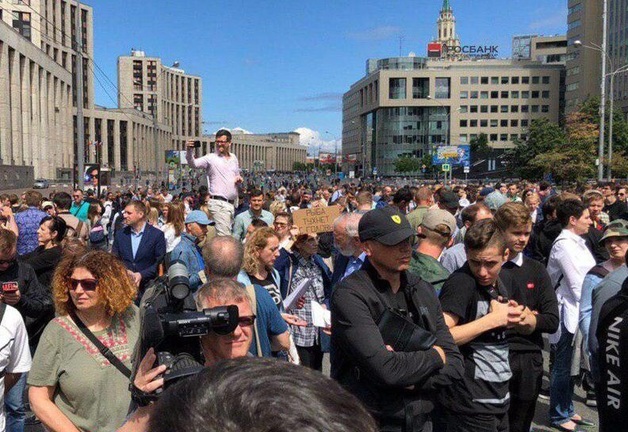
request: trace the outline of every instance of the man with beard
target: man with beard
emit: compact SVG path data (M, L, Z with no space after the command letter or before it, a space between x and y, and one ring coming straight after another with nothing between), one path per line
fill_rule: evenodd
M334 246L338 253L334 261L332 277L332 286L344 279L354 272L360 269L366 258L366 254L362 251L358 233L358 227L362 215L357 213L344 213L336 219L333 226L334 242Z

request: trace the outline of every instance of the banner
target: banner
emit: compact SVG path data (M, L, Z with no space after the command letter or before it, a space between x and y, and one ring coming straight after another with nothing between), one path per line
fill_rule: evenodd
M334 162L334 158L333 154L329 153L319 153L319 163L322 164L333 164Z
M471 154L470 149L470 145L452 145L450 146L438 146L433 148L432 159L433 166L434 165L450 164L456 166L470 166L470 158Z
M321 207L309 209L303 209L292 212L294 223L298 227L301 234L307 234L329 232L333 231L333 223L340 214L341 210L341 207L337 205L332 205L327 207Z

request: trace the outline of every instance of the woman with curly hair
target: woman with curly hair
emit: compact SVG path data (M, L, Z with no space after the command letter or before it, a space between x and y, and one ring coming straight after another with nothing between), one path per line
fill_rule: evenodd
M275 261L279 256L279 239L274 229L267 227L255 230L249 237L245 244L244 255L243 268L238 276L238 281L246 286L248 285L255 284L262 286L268 291L279 309L282 304L282 297L280 291L280 284L279 273L273 267Z
M41 338L28 379L30 400L33 411L49 431L67 432L86 431L92 432L116 430L124 422L130 402L129 379L103 356L100 351L85 335L79 327L81 323L127 367L131 369L131 355L139 334L139 312L133 302L136 296L136 288L128 277L125 267L117 258L103 251L91 251L85 254L66 256L59 265L52 280L52 291L57 317L47 325Z
M164 205L162 209L166 222L161 228L164 233L166 241L166 252L169 253L178 245L181 240L181 233L185 230L185 226L184 222L185 218L185 208L181 202L172 202Z

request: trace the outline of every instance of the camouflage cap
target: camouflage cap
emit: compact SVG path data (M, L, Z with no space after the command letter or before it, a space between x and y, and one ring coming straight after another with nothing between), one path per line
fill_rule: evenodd
M599 243L603 243L607 238L616 237L628 237L628 221L622 219L618 219L613 221L606 226L602 237L599 241Z

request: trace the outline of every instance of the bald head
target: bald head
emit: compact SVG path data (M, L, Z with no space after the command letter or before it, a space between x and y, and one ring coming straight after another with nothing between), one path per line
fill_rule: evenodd
M216 236L204 244L202 253L205 265L205 270L208 275L218 277L231 278L235 278L238 274L242 266L244 253L242 243L231 236Z

